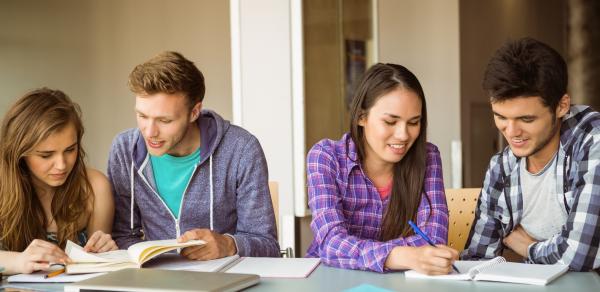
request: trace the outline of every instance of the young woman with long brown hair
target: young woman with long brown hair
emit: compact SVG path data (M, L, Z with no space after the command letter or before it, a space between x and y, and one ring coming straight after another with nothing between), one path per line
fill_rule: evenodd
M327 139L321 140L308 152L307 165L309 204L313 216L311 227L315 237L307 252L308 256L320 257L322 262L332 266L381 272L396 269L412 269L429 274L448 274L451 270L451 263L459 257L457 251L445 246L447 241L448 213L442 177L441 157L436 146L426 142L427 118L426 104L423 90L417 78L405 67L394 64L376 64L365 73L357 89L350 108L350 131L338 141ZM412 219L438 247L432 247L421 237L414 233L407 222Z
M110 185L106 177L97 170L86 168L84 162L85 154L81 146L81 141L84 131L78 105L74 103L61 91L43 88L29 93L19 99L7 112L2 123L0 142L0 266L5 267L5 273L30 273L37 270L47 270L52 263L63 263L69 261L68 256L62 251L68 239L84 246L87 251L94 252L102 252L118 248L110 236L114 210L113 200Z

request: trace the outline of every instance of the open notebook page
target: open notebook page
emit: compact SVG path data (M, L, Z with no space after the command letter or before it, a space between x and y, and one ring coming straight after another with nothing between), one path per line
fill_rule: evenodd
M529 264L506 262L501 264L492 266L486 269L481 270L481 272L475 276L475 280L480 281L478 280L505 282L539 285L545 285L568 271L568 266L559 264L551 265Z
M106 273L95 273L75 275L61 274L57 276L49 278L44 277L48 272L39 271L41 272L37 272L29 274L19 274L8 277L7 282L10 283L63 283L76 282L99 276Z
M470 273L472 274L473 269L477 266L481 265L483 261L455 261L454 264L458 269L462 273L458 273L452 269L452 273L445 275L440 275L432 276L424 274L419 273L413 270L405 271L405 278L430 278L452 280L472 280Z

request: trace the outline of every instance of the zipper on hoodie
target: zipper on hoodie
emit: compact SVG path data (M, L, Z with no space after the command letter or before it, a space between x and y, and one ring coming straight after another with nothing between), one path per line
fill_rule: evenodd
M164 201L160 196L152 187L148 182L144 176L140 174L140 177L141 175L143 181L145 182L149 189L151 189L153 193L157 196L163 205L174 220L177 221L177 219L172 212L168 207Z
M176 234L176 238L179 238L180 236L180 230L179 223L179 219L175 219L175 224Z
M195 174L198 167L199 163L194 164L194 168L185 188L183 192L182 197L180 203L180 207L178 213L178 217L180 220L181 216L181 212L183 207L183 203L188 189L191 182ZM177 235L179 238L180 234L180 231L178 221L178 219L176 219L176 225Z
M178 212L178 216L175 220L176 238L178 238L181 236L181 232L179 223L181 216L181 212L183 207L183 203L188 189L194 175L198 167L199 163L196 163L193 170L189 180L183 192L182 197L180 203L180 207ZM176 253L181 253L182 248L178 248ZM170 209L167 210L171 211Z
M147 156L138 171L138 175L142 178L142 180L147 186L155 195L160 201L171 216L173 219L175 223L175 225L177 237L179 237L179 232L180 234L178 220L173 213L168 207L164 201L160 196L149 183L146 178L143 174L142 169L144 169L146 166L149 156Z
M168 207L164 201L156 191L152 187L149 183L146 178L142 173L138 173L144 182L147 186L157 197L161 202L173 219L175 224L176 238L181 237L181 232L180 228L179 223L181 216L181 212L186 194L193 177L198 167L199 163L195 164L195 165L189 180L184 190L180 204L180 208L178 213L178 217L176 218L172 211ZM138 171L141 172L146 165L146 160Z

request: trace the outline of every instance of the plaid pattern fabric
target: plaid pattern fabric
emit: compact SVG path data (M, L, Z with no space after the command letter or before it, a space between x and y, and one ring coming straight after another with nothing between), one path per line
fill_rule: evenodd
M584 271L600 267L600 255L599 251L600 237L600 114L585 106L572 106L570 112L562 121L557 168L557 192L568 214L567 221L561 232L544 241L532 244L528 250L528 263L549 264L559 263L569 265L571 270ZM491 258L501 253L504 248L502 241L520 222L523 214L523 204L522 193L519 182L519 158L515 157L508 146L504 151L492 157L480 196L470 237L462 254L462 259L472 259Z
M383 272L385 260L395 246L418 246L427 245L426 241L416 235L398 238L384 242L379 240L383 216L389 201L389 196L383 201L373 184L365 174L357 160L357 154L355 145L347 133L339 141L323 140L316 144L308 153L307 166L309 202L313 218L311 224L314 238L307 252L308 257L320 257L323 263L336 267ZM418 208L417 225L437 244L447 244L448 212L443 185L441 159L437 147L432 144L427 144L427 158L423 197ZM431 209L425 197L431 201Z

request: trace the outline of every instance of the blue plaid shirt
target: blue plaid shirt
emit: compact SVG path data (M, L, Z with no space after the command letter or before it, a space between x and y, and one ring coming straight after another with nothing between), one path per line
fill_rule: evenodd
M572 106L570 112L562 121L558 154L556 192L568 215L566 224L562 226L561 232L544 241L529 245L527 259L528 263L545 264L559 263L569 265L572 271L585 271L600 267L600 117L599 113L586 106ZM474 222L469 239L462 254L462 259L488 259L499 255L505 247L501 240L519 225L523 215L523 204L522 191L519 181L519 158L512 153L508 146L504 151L492 157L488 168L476 211Z
M359 163L356 147L349 135L345 134L340 141L324 139L312 147L308 154L307 163L309 204L313 218L311 224L314 238L307 252L308 257L320 257L323 263L336 267L383 272L386 259L393 248L397 246L420 246L429 244L418 235L401 237L387 241L379 241L383 216L389 202L389 196L382 200L376 188L364 173ZM428 143L427 148L426 168L422 199L418 208L416 222L422 231L436 244L447 244L448 213L443 184L441 158L437 147ZM432 202L430 207L425 196Z

